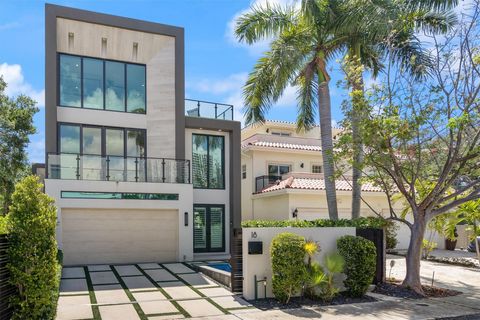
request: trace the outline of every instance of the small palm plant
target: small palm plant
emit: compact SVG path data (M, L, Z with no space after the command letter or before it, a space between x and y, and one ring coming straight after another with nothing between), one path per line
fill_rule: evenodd
M334 279L335 275L341 273L344 269L345 262L342 256L339 253L335 252L326 255L324 260L325 270L325 281L322 282L320 286L320 298L325 301L329 302L330 301L337 296L340 291L340 289L334 285Z

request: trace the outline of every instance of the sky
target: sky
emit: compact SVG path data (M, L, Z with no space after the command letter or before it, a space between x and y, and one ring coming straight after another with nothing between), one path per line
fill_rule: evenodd
M120 0L103 0L53 1L49 3L155 22L180 26L185 29L185 64L186 98L220 102L234 105L234 119L242 122L242 88L249 73L257 60L268 47L268 40L252 46L237 43L233 32L235 19L254 5L263 5L266 1L282 4L290 4L292 0L139 0L132 1ZM21 93L29 95L37 101L40 109L34 120L38 132L32 137L28 147L29 161L34 162L44 162L44 80L45 76L44 59L45 52L44 41L44 1L36 0L0 0L0 73L8 84L7 95L14 96ZM296 117L296 89L290 87L266 117L271 120L281 120L294 121ZM346 92L335 84L344 77L334 61L329 68L332 78L330 89L332 97L332 116L334 124L343 118L340 108L341 101L346 97Z

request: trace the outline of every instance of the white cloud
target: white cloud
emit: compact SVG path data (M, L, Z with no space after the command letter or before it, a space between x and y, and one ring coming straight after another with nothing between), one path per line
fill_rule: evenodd
M18 64L12 64L2 63L0 66L0 75L7 84L6 93L9 96L16 96L22 94L26 95L37 101L37 107L44 107L45 94L45 90L37 90L32 87L29 83L25 81L21 66Z
M249 8L237 12L227 24L226 31L226 37L229 42L235 46L240 47L247 49L249 53L253 56L258 56L264 52L268 50L271 39L264 39L254 44L250 45L243 43L239 43L235 35L236 20L242 15L249 12L254 7L265 7L267 3L271 5L289 6L293 5L298 7L300 5L300 1L294 0L251 0Z

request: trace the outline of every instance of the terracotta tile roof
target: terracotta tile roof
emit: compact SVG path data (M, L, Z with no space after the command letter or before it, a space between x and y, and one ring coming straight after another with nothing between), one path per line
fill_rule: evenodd
M276 184L268 187L258 193L265 193L285 189L293 189L316 190L325 190L325 180L320 178L296 178L291 176L286 179L280 181ZM336 190L343 191L351 191L351 181L337 180L336 183ZM362 185L362 191L369 192L382 192L381 188L377 187L370 183L366 183Z
M321 151L321 147L317 145L311 145L299 144L280 142L258 141L253 141L243 145L242 148L245 148L253 146L258 147L282 148L287 149L303 150L310 151Z

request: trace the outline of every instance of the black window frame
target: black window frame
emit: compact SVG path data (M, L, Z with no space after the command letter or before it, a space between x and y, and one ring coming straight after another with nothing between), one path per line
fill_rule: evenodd
M106 153L106 129L110 129L123 130L124 134L123 145L123 154L124 158L134 158L134 156L127 156L127 140L126 138L127 134L127 130L132 130L143 131L145 138L145 155L142 157L139 156L138 158L147 158L147 136L146 129L127 127L121 127L105 126L85 124L74 123L66 122L57 122L57 153L61 153L61 131L60 129L62 125L76 126L80 128L80 151L79 155L83 155L100 156L105 157L110 155ZM83 153L83 127L92 128L101 128L101 155L93 154L89 154ZM76 154L74 153L64 153L67 154Z
M194 189L217 190L226 190L225 179L225 171L226 173L225 166L225 136L221 135L216 135L197 133L192 133L192 184ZM207 162L207 187L196 187L194 182L194 178L193 145L193 136L202 136L207 137L207 160L209 157L210 152L209 141L209 137L222 137L222 154L221 158L222 164L222 188L216 188L210 187L210 182L209 178L210 172L210 167Z
M242 164L241 171L242 176L242 180L247 178L247 168L246 164Z
M92 110L96 110L114 112L121 112L125 113L146 115L147 111L147 65L145 64L124 61L87 56L77 55L58 52L57 55L57 106L64 108L70 108ZM80 107L62 105L60 102L60 87L61 83L60 78L60 59L61 55L81 58L80 59ZM92 108L84 107L84 90L83 59L85 58L90 59L94 59L102 61L103 83L103 108ZM123 110L114 110L106 108L106 73L105 62L107 61L122 63L124 68L124 84L125 88L124 93L124 106ZM129 112L127 108L128 103L127 98L128 94L127 81L127 65L134 65L143 66L145 69L145 105L144 112Z
M323 173L323 166L319 164L312 164L311 168L311 172L315 174L319 174ZM314 167L318 167L320 168L320 172L314 172Z
M225 208L225 204L207 204L195 203L193 206L193 214L196 207L206 208L206 214L205 223L207 228L206 233L206 249L201 249L195 248L195 238L193 234L193 245L194 253L200 253L221 252L225 252L226 242L226 226L225 228L226 223L225 216L226 218ZM218 207L222 208L222 247L214 250L210 248L211 237L210 220L210 209L213 207ZM193 225L192 232L196 231L195 230L195 221L193 221Z

